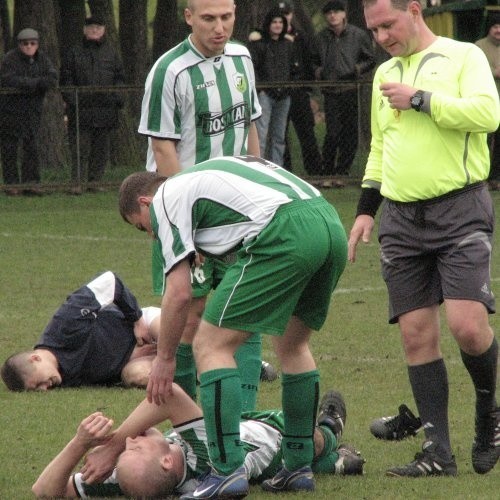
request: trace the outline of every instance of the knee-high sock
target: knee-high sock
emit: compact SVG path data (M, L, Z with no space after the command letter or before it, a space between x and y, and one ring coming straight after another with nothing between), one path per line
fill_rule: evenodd
M420 365L409 366L408 369L409 378L417 408L423 425L426 438L438 442L443 451L446 455L445 459L451 458L451 447L449 435L448 414L448 403L449 391L446 367L443 358L438 360Z
M284 432L282 444L283 455L285 466L288 470L292 471L307 465L311 466L314 456L314 432L319 392L319 373L316 369L309 372L298 374L282 374L282 403L284 415Z
M339 455L337 451L338 445L336 438L332 431L326 426L319 426L318 429L323 436L324 444L323 449L319 455L313 459L312 468L313 472L318 473L335 473L335 464L339 457Z
M191 344L179 344L176 353L176 369L174 378L174 382L181 386L188 395L196 402L196 377L197 375L195 362Z
M478 356L472 356L461 350L461 355L463 362L469 373L474 385L476 396L476 415L484 415L490 412L496 408L496 387L498 354L498 344L495 337L492 343L488 349L482 354Z
M242 411L252 411L256 409L257 394L260 380L261 366L261 360L262 340L260 334L254 334L243 344L239 347L235 354L235 360L239 370L241 381L242 403Z
M244 452L240 438L239 430L241 411L241 382L237 368L227 368L208 371L200 375L200 398L206 427L209 455L213 467L222 475L229 475L242 465L244 460Z

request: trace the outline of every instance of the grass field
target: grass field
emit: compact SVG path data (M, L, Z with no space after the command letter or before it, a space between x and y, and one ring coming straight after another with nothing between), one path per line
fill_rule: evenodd
M355 444L367 460L364 476L346 478L331 476L318 477L315 497L323 499L489 499L498 498L500 487L500 467L485 476L474 475L470 462L470 449L473 432L473 388L460 360L458 351L448 332L444 329L442 343L450 381L450 412L451 434L459 470L459 477L410 480L386 478L383 473L388 467L408 462L420 448L421 438L395 443L376 441L368 431L372 418L396 412L399 404L405 402L415 411L396 327L388 325L386 292L379 272L378 247L375 240L359 249L358 262L348 266L333 297L329 318L322 331L313 336L313 349L321 375L322 390L334 387L343 392L347 402L348 418L343 440ZM2 218L0 233L0 277L1 297L0 320L0 361L15 351L31 348L50 317L69 292L79 287L97 272L110 269L118 273L134 292L142 305L156 305L160 301L150 293L149 239L121 220L116 208L116 191L72 197L57 193L40 198L10 198L0 195L0 211ZM119 421L144 397L144 391L115 388L92 388L57 390L47 393L10 393L0 383L0 500L19 500L32 498L30 487L43 468L73 434L83 416L100 409ZM354 186L341 190L330 190L324 194L338 209L348 231L351 226L359 192ZM262 384L258 403L260 408L280 406L280 383ZM496 250L492 264L493 289L500 295L500 237L497 231ZM266 338L263 358L272 363L277 363ZM250 498L276 498L253 486ZM492 316L492 323L498 333L500 327L499 317ZM500 213L500 193L494 193L496 208ZM290 500L304 495L286 495Z

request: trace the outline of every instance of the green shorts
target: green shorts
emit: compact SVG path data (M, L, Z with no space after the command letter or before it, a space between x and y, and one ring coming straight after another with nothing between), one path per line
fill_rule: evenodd
M347 255L347 240L345 231L335 210L323 197L310 200L292 202L279 208L271 222L262 230L260 234L238 252L236 262L229 266L222 280L208 301L203 316L206 321L219 326L254 333L264 333L274 335L283 335L291 315L297 316L311 329L318 330L322 327L329 309L332 293L345 267Z

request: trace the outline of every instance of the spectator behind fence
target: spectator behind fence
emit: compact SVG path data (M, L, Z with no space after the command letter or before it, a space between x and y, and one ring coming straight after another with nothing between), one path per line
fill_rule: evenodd
M87 168L87 180L92 183L101 181L109 158L111 129L118 127L118 111L123 105L122 95L116 92L100 91L94 92L69 90L62 93L67 106L69 144L72 152L72 181L77 184L71 191L75 194L81 194L80 182L83 176L85 168ZM82 43L71 48L64 58L61 70L61 85L82 87L91 86L118 86L124 84L124 73L121 60L117 51L107 38L105 22L94 15L85 20L83 31L84 35ZM99 191L103 189L96 186L88 188L89 191ZM77 137L77 116L79 128Z
M44 98L48 89L56 87L58 79L57 72L47 55L39 49L39 34L35 29L25 28L17 36L18 46L6 54L0 66L0 86L18 89L21 93L10 93L0 94L0 141L3 176L4 182L7 186L4 192L8 195L39 195L43 193L37 185L40 181L40 160L38 139ZM22 141L23 152L20 177L18 170L18 148ZM27 184L27 188L7 187L16 184Z
M260 146L261 156L281 166L284 158L286 129L290 104L289 88L279 87L262 88L262 84L270 82L285 82L291 80L295 61L293 43L285 37L288 25L286 17L278 6L269 11L266 15L261 32L252 32L248 45L253 60L257 82L261 84L261 89L259 93L259 101L262 108L262 115L256 123Z
M371 70L375 65L375 58L373 46L368 33L357 27L347 23L346 3L342 0L333 0L326 3L322 10L328 26L316 35L313 58L316 79L332 82L356 81L369 75ZM326 126L326 132L323 149L324 173L332 175L348 175L355 156L358 144L358 95L356 85L344 85L323 88Z
M315 133L315 119L311 106L310 87L291 87L289 92L291 100L287 126L292 122L300 144L302 156L303 166L309 175L319 175L322 170L322 160ZM305 33L293 24L294 11L293 6L290 2L279 2L278 6L286 17L288 25L285 38L293 42L295 49L295 55L293 79L299 81L307 81L314 80L314 74L311 57L311 48ZM291 171L291 156L287 138L284 156L284 167Z
M486 56L490 65L495 81L497 89L500 96L500 12L489 12L486 23L486 36L475 43L482 49ZM491 156L490 161L489 185L491 190L500 190L500 127L495 132L488 135Z

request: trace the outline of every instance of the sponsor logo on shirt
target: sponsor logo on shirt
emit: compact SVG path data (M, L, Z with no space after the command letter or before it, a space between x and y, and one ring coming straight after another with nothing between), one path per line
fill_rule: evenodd
M215 82L214 80L210 80L201 84L196 85L196 90L200 90L214 86L215 86Z
M206 113L200 114L200 125L202 132L205 136L211 136L224 133L227 129L232 128L239 124L244 124L249 125L250 121L250 114L245 104L243 103L232 107L218 114L210 113Z

